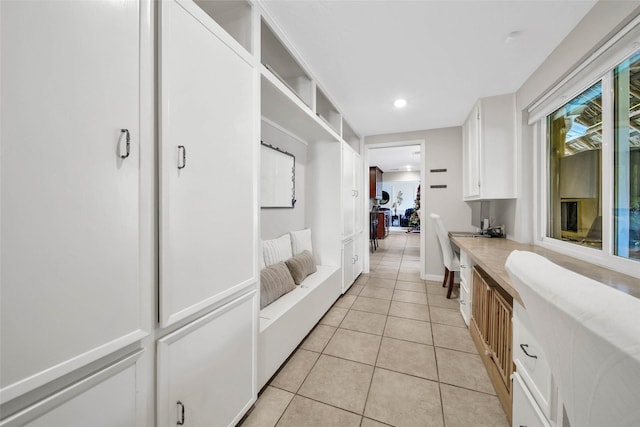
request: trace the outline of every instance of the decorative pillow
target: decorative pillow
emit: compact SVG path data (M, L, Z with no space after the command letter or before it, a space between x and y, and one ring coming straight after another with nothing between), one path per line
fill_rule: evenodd
M305 230L294 231L290 232L293 252L293 255L297 255L301 253L305 250L312 254L313 252L312 248L311 229L303 229Z
M280 262L261 270L260 277L260 309L264 308L285 294L295 289L295 283L287 267L284 262Z
M312 254L309 251L305 250L303 252L285 261L286 264L296 285L298 285L309 275L317 271L315 261Z
M290 236L288 233L276 239L267 240L263 241L263 253L265 265L268 266L285 261L293 256Z

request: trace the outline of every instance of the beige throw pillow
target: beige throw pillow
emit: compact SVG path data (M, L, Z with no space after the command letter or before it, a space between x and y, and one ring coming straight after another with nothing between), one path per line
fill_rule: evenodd
M285 294L295 289L295 283L288 268L284 262L279 262L261 270L260 277L260 307L261 309L267 306Z
M286 264L296 285L298 285L309 275L317 271L316 264L312 254L309 251L305 250L303 252L285 261Z

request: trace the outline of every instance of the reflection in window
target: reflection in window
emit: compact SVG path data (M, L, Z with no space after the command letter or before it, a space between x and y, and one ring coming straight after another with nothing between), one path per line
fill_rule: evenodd
M602 248L602 226L601 179L602 113L602 86L600 81L564 105L547 117L549 160L548 224L547 237L559 239L590 247Z
M615 96L614 181L614 254L623 257L640 260L640 52L616 67L614 74Z

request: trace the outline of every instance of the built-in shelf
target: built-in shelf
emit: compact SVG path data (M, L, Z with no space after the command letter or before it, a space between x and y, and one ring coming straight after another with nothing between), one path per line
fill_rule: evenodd
M309 107L313 106L313 97L314 93L312 80L289 51L273 32L263 20L261 23L261 63L279 79Z
M243 0L218 0L214 1L208 0L194 0L195 3L243 47L249 52L252 52L251 39L252 39L251 20L252 11L250 4Z
M325 123L315 116L309 107L293 94L289 88L264 67L262 67L261 88L261 111L263 117L285 129L299 138L307 142L324 141L340 141L340 136Z
M333 105L322 91L316 85L316 114L322 119L328 123L331 128L335 130L339 135L341 132L342 116L340 113Z
M359 141L360 143L360 138L351 127L343 117L342 124L342 139L352 147L356 152L360 152L360 148Z

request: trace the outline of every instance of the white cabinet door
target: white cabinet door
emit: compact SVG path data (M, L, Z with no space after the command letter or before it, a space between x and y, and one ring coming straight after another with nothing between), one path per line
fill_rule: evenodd
M354 152L353 160L354 178L354 188L356 192L354 200L355 206L355 219L354 217L355 225L355 233L361 233L363 230L363 225L364 221L363 214L364 207L363 202L364 202L363 195L364 194L363 187L363 167L361 157L359 154Z
M354 256L354 241L350 239L343 243L343 259L342 264L343 272L342 289L342 293L345 293L349 288L353 282L355 267L356 262Z
M251 292L212 312L158 341L157 389L157 426L175 426L178 421L184 421L183 426L206 426L211 427L235 425L254 402L257 394L256 369L257 306L256 291Z
M513 395L512 414L512 427L551 427L548 421L544 416L536 404L527 387L522 380L517 372L512 375L512 391Z
M252 66L222 42L216 35L214 22L197 20L185 7L198 7L192 2L163 1L158 3L161 15L159 37L160 51L160 322L162 326L169 325L217 302L256 280L254 272L257 222L256 169L256 154L259 145L255 139L256 116L254 108L255 81Z
M351 282L353 283L356 279L363 271L363 241L362 234L354 236L354 251L353 249L354 257L354 265L352 278Z
M2 51L1 56L1 151L1 332L0 354L1 402L6 401L95 360L142 337L140 312L141 290L139 283L139 208L140 80L147 77L140 75L140 32L150 30L140 28L140 3L136 0L96 1L34 1L0 2Z
M480 174L479 170L480 152L479 154L480 136L479 132L480 108L478 103L472 110L462 130L466 132L463 135L463 185L465 198L474 198L480 196Z
M355 200L356 192L354 184L354 157L355 153L352 150L346 143L342 143L343 164L342 165L342 182L343 204L343 236L349 236L353 234L355 230Z

